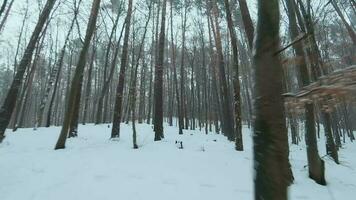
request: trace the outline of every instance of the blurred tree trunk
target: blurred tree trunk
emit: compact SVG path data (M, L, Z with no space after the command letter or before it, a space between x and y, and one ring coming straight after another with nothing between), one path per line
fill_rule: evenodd
M305 140L307 148L307 153L309 173L309 177L314 180L318 183L323 185L325 184L324 167L324 162L319 156L317 143L315 126L314 109L314 105L311 103L305 103ZM300 87L306 86L311 83L309 73L307 67L307 62L306 55L303 49L303 44L300 42L293 45L294 50L297 57L299 61L296 67L299 71L300 81L301 79ZM286 0L287 9L288 13L289 25L289 31L291 36L291 40L295 40L299 35L299 33L296 19L297 15L297 8L294 0Z
M282 96L283 90L283 68L278 56L275 54L279 48L279 21L280 17L278 0L258 0L258 13L257 32L255 43L255 52L253 57L255 68L255 109L254 134L255 197L256 200L287 200L287 188L290 183L290 178L288 173L288 141L286 123L286 118L284 112L284 100Z
M340 9L335 0L331 0L331 4L332 4L335 10L341 19L348 32L349 35L352 41L354 46L356 46L356 34L354 30L352 28L348 23L342 13Z
M5 24L10 13L10 11L13 5L14 1L15 0L12 0L9 4L9 5L6 10L3 18L2 19L1 23L0 24L0 34L4 28ZM1 17L2 12L0 15Z
M248 45L249 43L250 50L252 50L253 44L254 32L254 28L253 24L248 7L246 1L247 0L237 0L239 1L240 9L242 16L242 20L244 25L244 29L248 40Z
M0 9L0 18L3 13L6 7L7 3L8 0L3 0L3 2Z

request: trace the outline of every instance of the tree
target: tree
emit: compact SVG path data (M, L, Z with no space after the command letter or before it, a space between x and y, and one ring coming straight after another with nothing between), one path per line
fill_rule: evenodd
M88 22L86 34L77 65L71 84L70 91L68 99L68 104L66 108L65 115L61 132L55 147L56 150L65 148L66 139L70 131L72 125L73 128L73 123L77 123L76 115L78 117L79 109L79 105L81 93L81 89L83 78L83 74L86 62L87 53L89 49L90 43L95 30L97 18L101 0L93 0L90 17Z
M238 49L238 43L235 31L231 13L229 0L224 0L224 3L226 12L226 16L228 24L228 28L230 32L231 43L233 54L233 67L235 72L233 80L234 84L234 98L235 120L235 130L236 134L235 139L235 149L239 151L243 150L242 132L241 111L241 104L240 89L239 70Z
M7 4L7 0L4 0L0 8L0 18L5 9Z
M81 3L82 0L79 0L77 5L75 0L74 5L74 16L71 22L69 30L66 36L64 44L60 52L60 54L54 68L51 73L49 79L49 81L46 88L45 94L41 100L40 109L37 116L35 124L35 128L39 126L42 126L42 121L46 104L47 104L53 84L57 83L59 78L59 74L61 73L62 68L65 54L66 50L69 40L71 34L77 17L79 12L79 7ZM53 90L53 94L51 98L52 99L56 91L57 90ZM56 85L54 89L57 89ZM49 109L50 113L51 109Z
M127 65L128 46L130 31L131 22L132 10L132 0L129 0L128 5L128 9L126 18L125 23L125 29L124 38L123 49L121 57L121 62L119 76L119 81L116 90L115 105L114 109L113 124L111 135L111 138L119 138L120 136L120 124L122 116L122 108L123 92L125 80L125 73Z
M1 21L0 24L0 34L4 28L5 24L10 13L10 11L12 7L15 0L11 0L11 3L10 1L9 5L6 10L4 16ZM6 1L8 0L4 0L1 10L0 15L1 16L4 11L3 9L5 9L6 5Z
M237 0L239 1L240 9L242 15L243 25L244 23L244 28L248 41L248 43L251 50L253 46L254 28L253 23L251 18L249 10L247 5L246 0Z
M107 74L107 69L109 65L109 61L110 49L111 51L113 37L116 32L117 27L119 20L120 19L122 2L120 2L120 6L109 37L109 41L106 48L105 58L104 71L104 82L102 90L99 97L96 115L95 124L98 124L103 122L102 117L104 98L105 96L108 92L111 81L112 80L116 63L112 64L109 72L109 76L110 77L106 78Z
M5 136L5 131L8 125L16 103L19 90L23 80L23 76L30 62L35 48L41 33L44 26L56 1L57 0L47 0L46 4L41 13L30 39L23 56L18 66L17 71L14 78L6 97L4 102L0 110L0 144Z
M180 100L181 98L180 112L182 116L182 118L185 118L185 122L183 121L181 121L185 123L182 123L182 128L188 129L189 124L189 120L187 114L187 105L185 91L185 70L186 42L186 37L187 11L188 7L187 4L186 6L187 2L186 0L184 2L184 13L182 13L182 39L181 56L180 75Z
M162 10L161 21L161 26L158 45L158 56L155 67L154 91L154 127L155 135L154 140L157 141L161 140L164 136L163 131L163 70L164 58L165 36L165 30L166 12L166 8L167 0L163 0Z
M288 144L287 131L284 110L284 101L282 96L283 90L283 71L281 63L276 53L279 48L279 0L268 0L270 1L258 0L258 18L255 45L255 52L253 56L255 71L255 110L254 131L254 157L255 179L255 200L287 200L287 187L290 181L287 174L288 168Z
M324 173L325 168L324 166L324 162L319 156L316 136L315 123L314 105L308 101L305 105L305 140L307 148L307 157L308 161L309 177L314 180L318 183L322 185L326 184ZM300 86L305 86L311 83L311 79L308 72L307 65L306 56L303 49L302 43L297 43L293 46L296 56L301 59L296 67L299 71L301 83ZM288 13L289 23L289 29L291 36L292 40L296 39L299 35L298 28L297 30L296 14L298 14L295 4L294 0L287 0L286 2Z
M173 76L175 87L175 94L177 102L177 110L178 120L179 134L183 134L183 129L184 123L183 118L183 114L181 101L179 93L178 81L176 61L176 48L174 43L173 30L173 0L171 0L171 6L170 10L171 20L171 40L172 62L173 72Z
M330 1L334 8L337 13L341 19L348 32L350 37L352 41L354 46L356 46L356 34L354 30L352 28L348 23L342 13L340 9L335 0L332 0Z
M217 5L216 0L210 3L212 3L212 12L213 16L212 25L214 34L213 35L215 39L215 43L217 54L217 58L218 62L217 65L219 70L218 74L221 88L222 110L222 123L223 131L230 141L233 141L235 136L234 123L232 113L230 110L231 102L229 89L228 85L228 81L226 77L225 65L225 61L223 52L221 35L220 31L220 27L218 21L218 9Z
M132 73L134 73L133 78L133 80L131 80L130 92L131 102L131 111L132 119L133 139L133 148L136 149L138 148L137 141L136 136L137 138L136 123L136 96L137 92L136 87L138 70L139 62L142 56L142 52L144 49L144 44L146 36L147 30L151 16L152 1L149 6L149 12L146 23L145 24L144 31L139 49L138 55L135 66Z

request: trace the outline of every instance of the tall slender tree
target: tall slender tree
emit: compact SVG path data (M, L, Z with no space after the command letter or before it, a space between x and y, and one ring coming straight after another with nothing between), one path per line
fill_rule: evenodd
M125 74L128 61L128 47L130 31L131 22L132 10L132 0L129 0L128 5L128 9L126 18L125 23L125 31L124 36L123 49L121 57L121 62L119 76L119 81L116 89L116 93L114 110L113 121L113 125L111 134L111 138L119 138L120 136L120 124L122 117L122 110L123 94L125 79Z
M163 72L164 56L165 38L165 34L166 12L166 8L167 0L163 0L161 19L161 26L158 44L158 56L155 67L154 91L154 129L155 135L154 140L157 141L161 140L164 136L163 129Z
M224 3L226 12L226 16L228 24L229 34L230 32L231 43L233 54L234 81L234 99L235 121L235 130L236 134L235 139L235 149L242 152L243 148L242 132L241 111L240 83L239 76L239 70L238 49L238 43L233 22L232 17L229 0L224 0Z
M317 142L315 124L314 103L305 103L305 140L307 148L307 156L309 173L309 177L314 180L318 183L323 185L326 184L324 173L324 161L319 157ZM308 72L307 63L307 58L304 50L303 49L303 43L297 43L293 46L296 56L300 59L296 66L299 71L301 86L305 86L311 83L311 79ZM292 40L295 40L299 35L299 33L296 19L298 11L294 0L286 0L287 9L288 13L289 25L289 29Z
M73 128L73 124L78 122L76 117L79 113L79 106L81 93L81 89L83 78L83 74L86 63L86 59L92 37L95 31L96 23L100 5L101 0L93 0L90 17L88 22L86 34L82 48L80 54L76 69L71 83L69 96L68 99L68 105L67 103L63 124L62 129L55 147L55 149L61 149L65 148L66 139L69 133L71 128Z
M220 27L218 20L218 8L216 0L213 0L211 5L212 7L213 18L212 22L214 34L216 50L217 50L217 58L218 62L217 65L219 70L218 72L221 89L222 109L222 117L223 115L222 123L223 131L224 133L230 141L233 141L235 137L235 133L234 126L233 115L231 111L230 113L231 100L230 95L230 91L228 85L228 80L226 76L226 64L223 52L222 41Z
M239 2L240 9L245 32L248 40L248 43L251 50L253 46L254 31L254 28L252 20L250 14L247 4L246 0L238 0Z
M31 61L32 56L40 35L45 24L56 1L57 0L47 0L45 7L43 8L35 28L32 34L28 44L26 48L22 58L17 68L17 71L14 78L6 97L4 102L0 110L0 144L5 136L5 131L10 121L11 116L15 106L20 87L22 83L24 74L28 66Z
M173 20L173 0L171 0L170 14L171 20L171 28L170 32L171 34L171 46L172 58L173 76L175 88L175 94L177 102L177 110L178 120L179 134L183 134L183 125L184 125L182 108L181 99L180 99L178 83L177 69L176 62L176 48L174 43Z
M132 118L133 138L133 148L136 149L138 148L137 141L136 121L136 97L137 91L136 87L138 70L139 65L141 57L142 57L142 51L144 51L144 44L146 36L147 30L148 25L151 18L151 15L152 1L149 5L149 12L146 23L145 24L144 31L139 49L138 55L135 66L133 70L134 76L133 74L133 79L131 82L130 90L131 102L131 112Z

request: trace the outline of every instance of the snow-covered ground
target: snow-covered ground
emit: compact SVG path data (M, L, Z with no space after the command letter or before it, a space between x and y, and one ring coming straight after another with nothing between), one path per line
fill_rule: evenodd
M0 200L103 200L154 200L215 200L222 199L226 200L239 199L244 200L253 199L253 171L251 134L249 129L244 128L244 134L245 152L235 152L233 143L229 142L222 136L211 133L207 135L199 131L185 131L184 135L180 136L176 127L165 126L165 140L158 142L153 142L153 131L149 125L138 125L138 135L139 149L132 149L131 126L122 124L120 141L113 141L109 140L111 128L107 125L95 126L91 124L79 127L79 137L68 140L66 149L53 151L60 127L40 128L36 131L29 129L20 129L14 133L9 130L6 138L0 146ZM290 158L295 178L295 184L291 186L289 194L292 199L352 200L356 198L356 144L349 143L340 150L341 165L336 165L330 158L324 157L326 164L326 175L328 186L319 186L307 177L306 156L304 145L296 146L291 146ZM184 149L178 149L175 144L176 140L183 141ZM321 143L320 155L324 155L325 151Z

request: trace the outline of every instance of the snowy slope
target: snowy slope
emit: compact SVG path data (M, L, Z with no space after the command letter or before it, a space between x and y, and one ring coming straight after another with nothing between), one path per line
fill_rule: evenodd
M226 200L239 199L243 200L253 199L252 143L249 130L244 128L245 152L235 152L233 143L229 142L222 136L211 133L206 135L198 131L185 131L184 136L178 136L176 127L165 127L165 140L158 142L153 142L153 132L149 125L138 125L139 143L140 147L137 151L131 148L131 127L123 123L121 133L122 137L120 141L109 141L111 128L106 125L96 126L92 125L80 126L78 138L69 139L66 150L53 151L60 128L56 127L46 128L41 128L36 131L29 129L21 129L14 133L8 131L6 140L0 145L0 200L82 200L112 200L116 199L129 200L213 200L222 199ZM340 153L341 166L334 164L330 159L326 158L326 172L328 183L327 187L317 185L307 177L306 154L303 146L292 146L290 156L296 181L290 190L291 199L320 199L327 200L331 199L350 200L355 199L356 193L356 160L354 156L356 151L356 144L348 144ZM183 141L184 149L178 149L175 144L176 140Z

